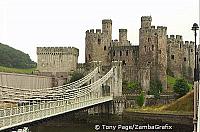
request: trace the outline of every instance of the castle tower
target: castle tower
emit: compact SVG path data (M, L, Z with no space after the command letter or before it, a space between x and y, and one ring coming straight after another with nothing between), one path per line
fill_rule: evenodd
M141 28L150 28L151 27L152 17L150 16L142 16L141 19Z
M182 36L178 35L177 34L175 38L175 35L169 35L171 36L167 38L167 54L168 60L167 58L168 62L167 64L168 70L168 74L172 75L176 77L181 77L182 75L182 70L183 54L183 41Z
M167 44L167 49L168 59L167 66L169 74L171 74L176 77L184 77L190 80L193 80L194 68L194 42L190 41L192 42L187 41L183 42L183 39L181 35L176 35L176 38L175 35L170 35L170 37L168 37Z
M127 41L128 43L127 38L127 29L119 29L119 40L120 46L124 46L128 44Z
M110 19L106 19L102 20L102 32L107 36L104 36L108 38L107 39L109 42L109 44L112 40L112 20Z
M85 62L88 63L94 61L101 61L102 63L102 65L110 65L111 61L110 60L109 53L112 40L112 20L108 19L104 19L103 21L102 19L102 32L101 29L96 29L96 32L94 32L94 29L88 30L86 31L85 44Z
M142 69L142 67L144 68L149 66L150 68L150 79L153 80L159 79L160 80L162 84L164 89L168 88L167 87L166 77L167 77L166 73L167 67L167 38L166 36L167 28L162 26L157 26L157 28L154 27L156 26L151 26L151 22L152 20L151 16L145 16L141 17L141 27L139 30L139 64Z
M77 67L79 51L77 48L71 47L37 47L37 53L38 59L37 70L43 75L50 75L48 76L54 75L60 77L65 77L69 74L68 73L75 71Z

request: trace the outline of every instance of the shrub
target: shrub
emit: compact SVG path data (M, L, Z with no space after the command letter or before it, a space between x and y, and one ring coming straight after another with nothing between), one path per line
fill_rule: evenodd
M138 106L142 107L144 103L145 97L144 99L144 94L142 93L137 97L136 101L138 105Z
M157 79L155 80L150 81L150 87L149 94L155 95L153 96L158 99L159 97L160 99L160 94L163 90L162 84L160 80Z
M122 82L123 92L124 93L130 93L139 92L140 93L142 89L141 88L139 82L135 81L132 82L124 81Z
M70 79L69 83L76 81L84 77L84 75L82 73L78 72L74 72L72 75L71 79Z
M141 90L138 82L134 81L136 82L129 82L127 88L128 86L128 89L132 91L139 90L140 91Z
M177 79L173 87L174 92L178 94L179 94L180 97L184 96L187 92L189 92L190 87L189 86L187 82L183 79Z

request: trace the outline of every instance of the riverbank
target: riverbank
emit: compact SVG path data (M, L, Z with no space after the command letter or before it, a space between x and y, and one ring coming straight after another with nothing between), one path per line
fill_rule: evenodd
M133 121L143 122L143 121L147 122L150 121L149 123L151 123L151 121L155 122L160 122L164 123L173 124L185 125L192 126L193 122L193 115L192 113L182 112L184 113L178 112L172 112L168 111L164 112L151 112L137 111L125 110L123 113L123 120L126 121L130 122Z

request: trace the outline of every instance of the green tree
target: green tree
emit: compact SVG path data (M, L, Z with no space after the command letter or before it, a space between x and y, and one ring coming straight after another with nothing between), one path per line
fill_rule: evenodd
M138 106L142 107L144 103L145 98L143 93L141 92L142 93L138 96L137 97L136 101L138 105Z
M187 80L181 79L177 79L173 87L174 92L178 94L179 94L180 97L184 96L187 92L189 92L190 87L189 86L187 82L185 81Z
M69 83L76 81L84 77L84 75L82 73L78 72L74 72L72 75L71 79L70 79Z
M13 68L18 68L23 69L28 68L32 68L36 67L36 63L31 60L29 55L24 53L25 52L20 51L8 46L9 45L5 45L0 43L0 66L8 67Z
M150 87L149 94L155 95L153 96L156 98L160 98L160 94L163 90L162 84L160 80L156 79L157 80L151 80L150 83Z
M133 92L136 91L142 92L141 91L140 87L139 82L135 81L133 82L129 82L127 87L128 87L129 90Z

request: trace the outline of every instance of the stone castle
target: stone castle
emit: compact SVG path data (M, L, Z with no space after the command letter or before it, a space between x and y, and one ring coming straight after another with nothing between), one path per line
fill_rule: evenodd
M150 81L153 80L159 79L166 91L167 89L167 73L174 76L179 77L183 76L191 79L193 78L194 60L194 42L188 41L183 42L182 36L178 35L170 35L168 38L167 31L167 27L161 26L156 27L152 25L152 16L141 16L141 26L139 30L139 45L133 45L128 41L127 36L127 29L119 29L119 39L112 40L112 19L106 19L102 20L102 29L91 29L86 31L85 42L85 64L78 64L78 49L74 48L63 48L37 47L38 61L38 71L41 73L50 74L54 74L58 76L67 76L70 71L80 70L81 72L86 71L86 67L95 61L101 61L102 68L105 70L111 66L112 61L122 61L123 80L130 81L136 81L140 83L142 88L148 90L150 85Z

